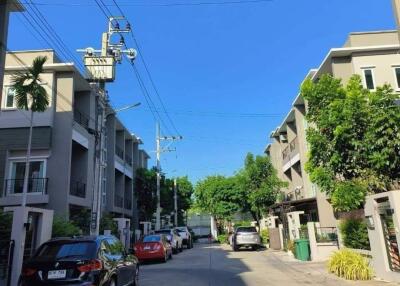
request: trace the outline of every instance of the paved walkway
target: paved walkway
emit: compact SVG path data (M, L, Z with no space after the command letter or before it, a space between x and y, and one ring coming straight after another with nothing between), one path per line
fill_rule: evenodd
M265 251L260 251L256 252L248 251L233 252L228 245L221 245L196 244L194 249L188 250L184 250L184 252L174 256L173 260L166 263L159 263L143 265L141 269L140 286L161 285L170 285L179 286L183 285L194 286L270 286L326 285L329 286L350 286L354 285L367 286L389 286L396 285L377 281L359 282L349 282L339 278L326 272L324 263L300 262L290 257L285 252Z

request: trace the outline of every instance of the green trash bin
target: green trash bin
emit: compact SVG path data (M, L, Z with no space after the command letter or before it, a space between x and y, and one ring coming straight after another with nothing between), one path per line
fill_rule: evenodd
M295 243L295 251L296 253L295 257L299 260L304 261L309 261L310 259L309 240L307 239L298 239L294 241Z

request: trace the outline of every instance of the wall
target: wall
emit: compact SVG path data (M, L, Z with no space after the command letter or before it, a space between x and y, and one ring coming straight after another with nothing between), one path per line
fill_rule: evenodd
M50 178L48 192L50 197L49 208L54 209L57 215L68 216L68 199L70 187L70 181L69 177L71 166L72 134L73 116L72 106L74 93L74 89L73 73L57 73L56 86L57 90L61 96L57 96L55 102L55 109L52 139L52 152L48 164L48 173Z

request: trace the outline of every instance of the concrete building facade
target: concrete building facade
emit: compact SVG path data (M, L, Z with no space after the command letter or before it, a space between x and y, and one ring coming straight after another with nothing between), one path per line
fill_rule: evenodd
M0 206L13 206L20 205L22 201L23 174L25 169L25 162L30 120L28 111L18 110L15 105L14 94L10 85L12 76L31 64L34 58L40 55L48 57L41 79L49 97L50 105L44 113L34 113L34 123L27 204L30 206L53 209L55 214L69 218L80 215L82 211L91 211L93 200L95 169L96 131L99 109L99 94L96 88L88 83L73 64L60 62L53 50L8 52L6 58L3 97L1 104L0 133ZM134 158L139 151L138 138L130 133L124 125L120 122L112 108L108 107L106 113L106 131L107 144L105 149L107 161L103 187L102 210L118 217L132 218L136 215L134 189L134 175L140 160Z
M288 211L304 211L304 215L300 215L301 223L309 221L319 221L322 228L336 226L334 212L325 195L319 191L317 186L312 183L305 169L305 164L307 160L307 142L306 138L307 122L305 117L307 110L307 103L299 94L295 99L288 114L280 125L270 135L271 143L267 145L265 152L270 158L277 171L280 178L288 183L288 187L281 190L282 195L279 201L271 209L272 214L279 216L285 207ZM310 71L306 77L316 81L324 74L330 74L336 78L340 78L345 85L353 74L360 75L364 87L373 91L377 87L387 83L391 85L395 91L400 91L400 68L399 41L397 29L392 31L384 31L351 33L343 47L331 49L319 67Z

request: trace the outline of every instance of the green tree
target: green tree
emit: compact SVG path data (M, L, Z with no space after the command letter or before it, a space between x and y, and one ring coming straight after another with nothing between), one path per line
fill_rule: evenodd
M307 79L302 85L301 94L307 101L308 110L307 119L310 123L307 132L307 140L309 144L309 160L306 167L312 181L331 197L334 208L339 211L348 211L359 207L363 204L366 194L388 190L392 184L399 179L400 171L399 163L400 153L400 106L394 102L400 98L386 85L373 93L363 88L360 77L356 75L351 78L345 87L341 82L330 75L324 75L316 82Z
M212 215L218 220L231 220L233 215L237 212L241 211L243 198L240 193L235 177L213 176L209 176L202 180L196 184L194 193L195 197L195 205L203 211Z
M154 169L153 170L141 169L136 170L135 185L135 192L137 197L137 201L139 216L139 221L151 221L152 217L156 210L157 201L156 194L156 173Z
M69 237L79 235L81 234L81 229L77 226L71 221L69 221L62 217L56 216L55 216L53 220L52 233L52 237Z
M253 217L259 225L262 216L268 209L272 205L276 202L280 189L287 186L287 183L282 181L278 178L277 173L271 162L269 157L265 156L258 156L254 157L254 154L248 153L246 157L244 167L237 175L237 185L239 185L241 190L239 194L247 194L241 198L246 198L247 203L242 203L242 207L248 208Z
M28 191L28 183L31 151L31 147L33 127L33 122L34 112L44 112L47 108L49 104L48 96L39 75L43 73L43 67L47 59L48 58L39 56L34 59L31 67L28 67L26 71L13 76L12 81L12 87L15 92L16 107L20 109L30 110L30 123L28 143L26 162L25 169L23 189L23 198L22 205L26 206L26 195Z

